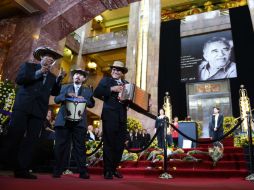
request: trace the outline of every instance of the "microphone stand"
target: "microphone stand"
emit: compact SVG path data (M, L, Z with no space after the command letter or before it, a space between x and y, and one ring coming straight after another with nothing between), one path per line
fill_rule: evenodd
M164 179L171 179L174 177L168 173L167 170L168 166L167 151L167 137L166 139L167 133L167 128L169 125L169 121L168 123L166 116L164 119L164 125L163 129L164 135L164 161L163 165L164 173L162 173L159 177L159 178Z
M253 152L252 137L252 133L251 120L251 116L249 111L245 113L247 113L248 128L248 132L249 144L248 142L249 148L249 165L250 175L249 175L244 179L247 180L254 181L254 176L253 161L254 163L253 156Z

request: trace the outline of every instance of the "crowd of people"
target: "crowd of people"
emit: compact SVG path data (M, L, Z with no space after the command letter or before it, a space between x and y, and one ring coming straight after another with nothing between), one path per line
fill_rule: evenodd
M134 130L130 130L129 133L129 139L127 147L130 148L136 148L138 149L146 147L149 143L151 139L151 137L149 133L148 134L147 129L136 129Z

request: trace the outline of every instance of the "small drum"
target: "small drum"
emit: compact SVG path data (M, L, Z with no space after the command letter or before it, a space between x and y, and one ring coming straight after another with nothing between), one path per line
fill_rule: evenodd
M68 120L73 121L78 121L82 120L82 114L83 114L86 107L86 101L84 99L76 98L66 98L66 117L64 117Z

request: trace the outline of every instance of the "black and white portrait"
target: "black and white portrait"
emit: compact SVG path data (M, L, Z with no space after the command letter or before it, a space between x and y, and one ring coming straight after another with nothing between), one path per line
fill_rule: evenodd
M234 58L233 43L231 31L221 31L223 32L218 32L201 35L182 38L182 42L181 71L181 79L183 82L194 81L202 81L222 79L229 78L233 78L237 77L237 69L235 61L234 63Z

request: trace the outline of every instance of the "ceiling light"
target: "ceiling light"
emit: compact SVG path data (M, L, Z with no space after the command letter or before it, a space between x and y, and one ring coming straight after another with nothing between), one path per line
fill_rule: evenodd
M91 61L90 62L89 61L87 65L89 69L96 69L97 68L97 64L95 62Z
M102 23L103 21L103 17L100 15L99 15L94 18L97 23Z

